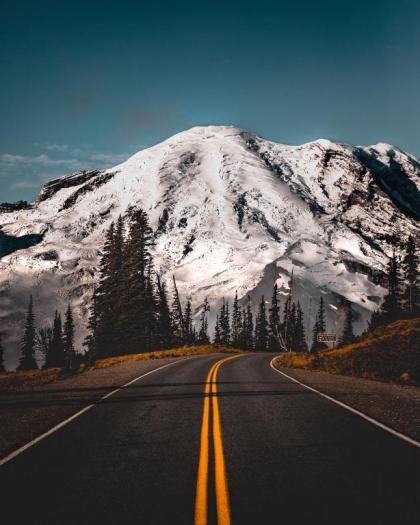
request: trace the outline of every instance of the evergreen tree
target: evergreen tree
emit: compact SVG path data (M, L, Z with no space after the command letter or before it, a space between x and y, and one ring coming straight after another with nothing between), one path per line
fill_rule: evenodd
M384 300L381 308L383 317L383 322L388 323L401 317L401 286L400 265L398 259L394 252L387 265L388 283L388 292Z
M405 289L403 295L403 305L405 314L409 317L413 317L420 314L420 298L419 275L419 257L417 254L415 241L413 236L410 236L406 244L406 248L402 263L402 267L405 283Z
M37 330L37 345L42 354L45 356L45 361L43 366L44 370L50 367L51 353L52 347L53 327L43 327Z
M326 328L325 315L325 310L323 297L321 296L319 304L319 308L313 329L313 334L311 350L312 353L316 353L324 349L328 348L325 342L318 342L318 335L325 332Z
M64 346L62 324L61 316L56 310L53 323L51 344L50 351L46 361L46 365L48 368L53 367L64 367Z
M350 301L346 306L345 318L344 321L343 332L340 341L340 345L343 346L355 342L356 338L354 334L353 327L353 313Z
M214 336L214 344L218 345L221 344L220 322L219 316L218 314L216 317L215 329Z
M268 326L266 314L266 310L264 296L262 296L258 312L256 319L255 330L255 351L267 351L268 331Z
M6 372L5 366L4 363L4 349L2 343L2 339L3 335L0 331L0 373L2 373Z
M207 297L206 297L202 306L201 311L200 322L200 326L198 336L198 344L209 344L210 341L208 333L208 327L207 314L210 310L210 308Z
M293 350L296 352L307 352L308 350L304 326L304 318L303 311L299 302L298 301L296 311L296 317L294 333L294 346Z
M114 290L113 275L113 250L115 231L114 223L111 223L105 235L105 240L100 261L100 277L98 286L95 295L95 303L96 316L95 323L96 327L95 342L98 357L102 357L112 355L115 350L112 344L115 338L113 329L114 323L114 311L113 294Z
M173 281L174 291L172 309L172 316L175 335L177 342L182 344L185 339L184 329L185 325L182 307L176 283L175 277L173 275Z
M246 344L245 348L249 350L253 350L255 345L254 344L254 324L250 298L248 295L248 300L246 312L246 318L244 324L245 328L246 326L245 333Z
M235 294L232 311L232 315L231 344L236 347L240 347L240 338L242 326L242 319L241 312L238 301L238 295L236 290Z
M70 371L74 371L77 367L76 360L76 356L74 346L74 324L72 312L71 308L69 303L66 313L65 321L64 326L64 365L66 370Z
M219 318L219 324L220 332L221 344L226 345L230 345L230 326L229 303L223 297L223 300L220 311Z
M277 351L279 348L279 339L278 341L280 330L280 308L278 298L278 287L275 283L273 290L271 305L269 309L269 338L268 347L270 351Z
M145 352L151 350L156 332L157 307L154 288L154 284L152 280L152 269L153 263L151 250L154 244L153 237L153 232L149 225L147 214L142 209L137 210L131 210L130 215L129 235L127 240L124 261L125 284L123 321L120 326L120 330L124 333L124 345L128 353Z
M87 348L87 353L86 357L88 366L92 366L95 362L98 354L97 343L98 313L97 315L97 295L95 290L92 297L92 303L90 309L90 311L87 328L88 328L89 332L85 339L84 344Z
M192 300L188 299L185 311L184 322L184 331L185 337L184 344L191 345L194 341L194 337L192 321L192 308L191 301Z
M35 350L36 340L35 320L33 312L33 300L31 294L30 298L27 312L22 342L20 364L19 362L18 370L29 370L38 368L34 355Z
M165 283L161 283L160 278L157 276L158 294L158 309L157 332L157 336L160 348L168 348L174 343L174 337L171 314L166 293Z
M296 339L296 332L297 316L296 303L292 301L289 312L288 327L287 347L292 351L296 351L297 342Z

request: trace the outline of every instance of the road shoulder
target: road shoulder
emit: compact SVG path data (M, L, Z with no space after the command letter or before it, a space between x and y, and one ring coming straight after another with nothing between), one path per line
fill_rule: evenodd
M415 440L420 442L420 388L416 387L385 383L366 379L331 374L326 372L280 367L276 366L279 370L302 383L311 387L363 413L396 431L401 433Z
M0 391L0 459L4 457L42 434L84 408L99 401L103 397L116 389L142 375L168 364L187 359L192 357L176 357L153 360L130 361L121 363L108 368L91 369L81 374L78 374L43 385Z

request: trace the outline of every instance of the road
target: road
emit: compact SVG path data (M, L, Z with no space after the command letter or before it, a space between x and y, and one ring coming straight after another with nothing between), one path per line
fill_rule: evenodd
M381 523L416 524L420 515L420 450L293 382L270 368L271 354L237 356L211 355L181 360L157 371L121 390L0 468L1 522L7 524L125 524L266 525L286 523Z

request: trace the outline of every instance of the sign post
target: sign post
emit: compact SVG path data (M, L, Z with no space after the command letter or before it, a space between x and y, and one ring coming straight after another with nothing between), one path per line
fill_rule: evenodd
M334 347L337 340L337 337L335 333L319 333L317 336L317 340L318 342L333 343L333 347Z

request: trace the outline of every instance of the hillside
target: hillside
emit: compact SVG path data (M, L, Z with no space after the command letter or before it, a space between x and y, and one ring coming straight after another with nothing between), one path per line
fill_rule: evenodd
M352 302L357 334L365 330L369 317L382 301L384 271L389 255L411 234L417 236L420 211L420 163L412 156L386 144L362 147L321 140L295 146L274 143L239 128L224 126L193 127L157 145L139 152L123 163L110 169L79 172L46 183L35 202L29 205L3 206L0 210L0 323L5 336L6 357L11 368L16 364L21 325L29 294L33 292L37 324L41 326L51 322L56 308L63 311L70 301L76 317L78 348L84 338L88 308L98 273L98 257L108 225L131 207L141 207L148 213L155 237L155 267L169 287L175 274L183 300L191 294L196 315L205 295L210 301L210 330L223 295L230 301L236 292L243 301L249 295L255 307L263 293L268 299L276 281L284 298L289 292L293 273L293 295L301 304L306 314L308 334L321 294L325 301L328 330L340 333L346 302Z
M323 351L317 355L292 353L281 355L276 361L276 367L293 367L314 370L320 370L335 374L340 374L410 384L420 385L420 318L410 320L401 320L376 329L367 337L353 344L337 349Z

